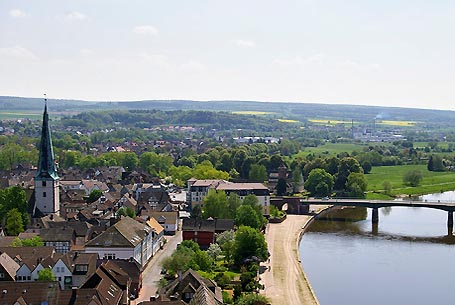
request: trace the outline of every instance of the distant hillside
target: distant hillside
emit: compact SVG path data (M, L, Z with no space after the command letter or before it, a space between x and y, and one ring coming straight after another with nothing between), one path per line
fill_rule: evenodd
M375 119L413 121L423 122L429 125L440 126L455 126L455 111L387 107L350 105L340 105L308 103L287 103L243 101L206 101L208 102L185 100L158 100L136 101L108 102L50 99L48 102L50 111L54 113L68 112L73 113L94 110L123 110L157 109L165 111L178 110L198 110L221 111L265 111L274 113L277 117L301 120L317 118L331 120L336 119L342 120L371 121ZM15 111L43 111L43 98L29 98L0 96L0 112Z

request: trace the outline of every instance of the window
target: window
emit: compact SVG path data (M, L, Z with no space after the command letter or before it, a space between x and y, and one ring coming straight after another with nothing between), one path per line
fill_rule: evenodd
M0 278L5 278L5 274L4 273L0 273Z
M47 197L47 196L46 192L43 192L43 197Z
M46 187L46 181L42 181L42 186L45 187Z
M75 270L79 272L87 272L88 270L88 265L76 265Z
M105 259L112 260L116 258L116 254L114 253L105 253L104 256Z

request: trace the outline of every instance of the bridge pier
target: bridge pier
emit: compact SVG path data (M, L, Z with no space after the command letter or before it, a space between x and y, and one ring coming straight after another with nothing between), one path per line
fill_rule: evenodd
M375 225L373 224L378 224L379 222L379 213L378 208L372 208L372 224Z
M454 222L453 215L453 211L448 211L448 222L447 220L448 234L449 236L453 235L453 226Z

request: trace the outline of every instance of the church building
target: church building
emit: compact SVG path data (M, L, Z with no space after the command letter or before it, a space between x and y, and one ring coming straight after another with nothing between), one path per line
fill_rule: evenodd
M49 118L47 110L47 101L45 98L45 106L44 110L41 137L39 148L39 157L37 173L36 173L34 181L35 208L34 210L38 209L43 214L59 214L60 207L59 192L59 178L54 158L54 156L51 135L51 131L49 125ZM37 212L35 210L33 214Z

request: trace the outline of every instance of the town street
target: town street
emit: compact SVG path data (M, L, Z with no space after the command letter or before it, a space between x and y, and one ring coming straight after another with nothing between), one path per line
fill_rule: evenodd
M172 254L172 253L176 248L178 243L182 242L182 231L178 230L174 236L165 236L167 242L164 246L163 250L158 251L148 264L142 274L142 288L139 297L135 300L130 303L134 305L139 303L143 301L148 301L151 295L155 295L158 289L159 281L161 277L160 270L161 272L161 264L164 259Z

